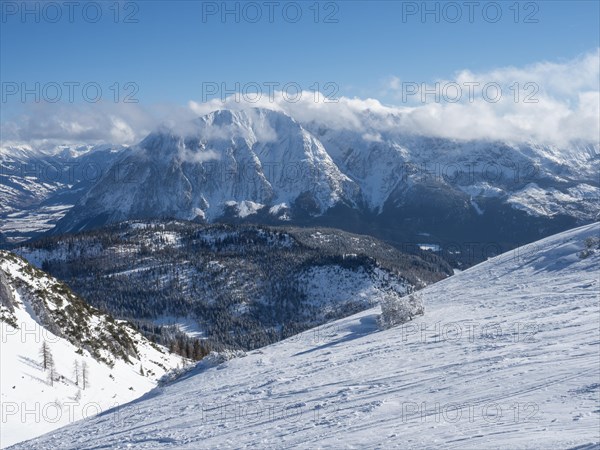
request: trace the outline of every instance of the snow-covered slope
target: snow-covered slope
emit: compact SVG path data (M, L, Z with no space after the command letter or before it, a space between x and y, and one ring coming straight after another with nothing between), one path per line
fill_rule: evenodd
M0 300L1 360L0 393L2 418L0 443L2 447L34 437L84 417L88 417L137 398L155 386L159 378L182 362L181 358L169 354L165 349L151 343L124 322L117 321L86 304L64 285L35 268L20 258L8 252L0 252ZM45 344L47 348L46 369L41 351Z
M597 223L563 233L490 260L420 291L426 303L426 315L411 322L385 331L376 330L377 307L215 366L205 359L189 374L118 410L73 425L16 447L20 449L139 448L393 448L473 448L591 448L600 441L599 376L600 372L598 314L600 251L600 227Z

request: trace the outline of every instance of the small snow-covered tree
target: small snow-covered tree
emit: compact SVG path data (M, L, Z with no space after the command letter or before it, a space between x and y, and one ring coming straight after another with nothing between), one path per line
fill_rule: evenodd
M412 320L415 316L424 314L424 306L421 294L414 293L407 296L398 298L399 297L386 296L380 303L382 313L378 319L379 326L383 329L387 329L392 327Z

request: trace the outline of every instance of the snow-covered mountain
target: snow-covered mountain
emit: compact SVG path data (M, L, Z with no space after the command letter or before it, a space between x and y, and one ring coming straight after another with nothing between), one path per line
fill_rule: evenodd
M54 233L71 232L129 219L172 218L203 221L226 220L274 223L289 222L329 225L355 232L368 233L400 244L420 242L418 236L427 235L445 251L458 242L475 241L480 248L471 254L470 264L494 255L484 250L495 247L496 253L594 219L600 214L600 182L597 175L600 168L600 146L596 144L573 144L569 149L531 143L448 140L405 134L400 117L363 112L357 124L302 123L282 112L256 108L240 111L220 110L199 118L192 123L154 132L116 163L115 167L92 187L56 226ZM468 253L464 248L453 253Z
M165 349L150 342L126 322L117 320L88 305L65 285L35 268L19 257L9 252L0 251L0 299L1 359L0 395L2 407L2 416L0 445L3 447L44 433L82 418L91 416L134 399L156 386L157 380L170 370L183 363L182 358L169 354Z
M26 145L12 144L0 146L0 234L8 241L18 241L36 236L53 228L57 222L100 177L102 173L106 172L110 169L120 153L126 147L113 145L51 146L36 148Z
M486 212L475 203L491 197L499 199L534 216L568 215L584 220L594 219L600 211L598 200L600 196L598 173L600 166L600 143L576 143L564 148L532 142L462 141L419 136L402 133L402 118L393 114L375 115L366 110L360 117L361 125L358 130L351 128L331 128L319 123L311 122L305 125L323 144L340 169L360 186L369 207L379 211L391 200L399 201L398 197L410 197L410 193L419 187L452 191L470 201L469 208L479 214Z
M429 243L435 243L446 253L463 254L458 259L469 265L526 243L598 219L600 212L600 143L578 142L562 147L532 142L504 142L484 140L460 140L433 138L406 133L402 117L394 114L363 111L354 117L356 123L347 126L333 121L329 124L310 122L303 125L320 140L340 170L360 187L363 200L374 213L361 220L371 227L363 226L361 230L395 242L421 242L419 236L426 235ZM335 226L349 227L343 220L333 221Z
M69 201L43 192L49 187L31 185L35 195L51 198L43 203L19 195L9 222L0 229L8 238L16 238L19 228L47 229L56 222L55 234L89 229L124 220L167 218L190 220L325 225L383 238L398 245L431 243L467 266L522 244L597 219L600 213L600 144L580 142L561 147L531 142L507 142L432 138L409 133L401 115L364 110L346 121L342 118L304 121L278 111L250 107L245 110L219 110L185 123L160 128L129 150L109 153L104 163L108 168L92 183L79 187ZM11 179L9 183L31 186L28 179ZM27 203L44 206L31 210Z
M236 112L227 110L217 111L200 118L178 131L163 129L149 135L117 164L122 169L118 180L109 174L99 181L59 223L55 232L74 231L130 219L169 218L192 220L213 220L231 211L235 216L246 217L265 207L272 215L287 220L286 211L295 206L310 214L321 214L339 202L354 202L359 188L340 172L320 142L290 116L265 109L252 109L247 111Z
M80 422L19 446L14 449L144 448L149 449L170 448L187 449L224 447L273 448L447 448L452 449L521 448L596 448L600 441L598 400L600 381L598 310L600 253L600 225L596 223L550 237L494 258L420 291L426 305L426 315L382 332L376 326L377 307L224 362L208 357L183 377L114 412Z

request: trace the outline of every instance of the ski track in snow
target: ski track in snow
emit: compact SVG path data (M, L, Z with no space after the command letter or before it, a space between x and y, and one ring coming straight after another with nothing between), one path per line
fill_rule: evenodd
M22 449L227 448L445 448L449 449L596 448L600 439L599 277L600 249L583 259L579 255L587 238L600 236L600 225L596 223L539 241L534 252L511 251L422 290L426 308L425 316L386 331L377 330L378 307L298 335L214 367L207 360L175 382L158 388L120 410L74 424L14 448Z

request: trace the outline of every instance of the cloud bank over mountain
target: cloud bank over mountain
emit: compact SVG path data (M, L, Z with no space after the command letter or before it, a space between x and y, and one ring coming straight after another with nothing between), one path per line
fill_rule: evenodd
M291 96L276 90L272 95L252 96L232 95L203 102L190 100L186 106L166 105L145 105L140 103L58 104L26 104L22 115L1 123L2 145L13 142L36 144L45 143L94 143L109 142L121 144L135 144L160 124L175 128L195 117L220 109L242 110L251 107L261 107L285 112L302 123L317 122L334 129L365 130L365 138L376 142L381 138L372 128L384 132L393 127L396 132L462 140L485 139L516 142L529 141L565 146L575 141L598 142L600 111L600 48L574 59L557 62L539 62L523 67L502 67L479 73L463 69L447 79L421 81L407 80L392 75L380 97L388 100L389 105L373 98L351 98L343 96L333 100L319 93L304 91L299 95ZM363 119L367 110L371 119L366 127Z

